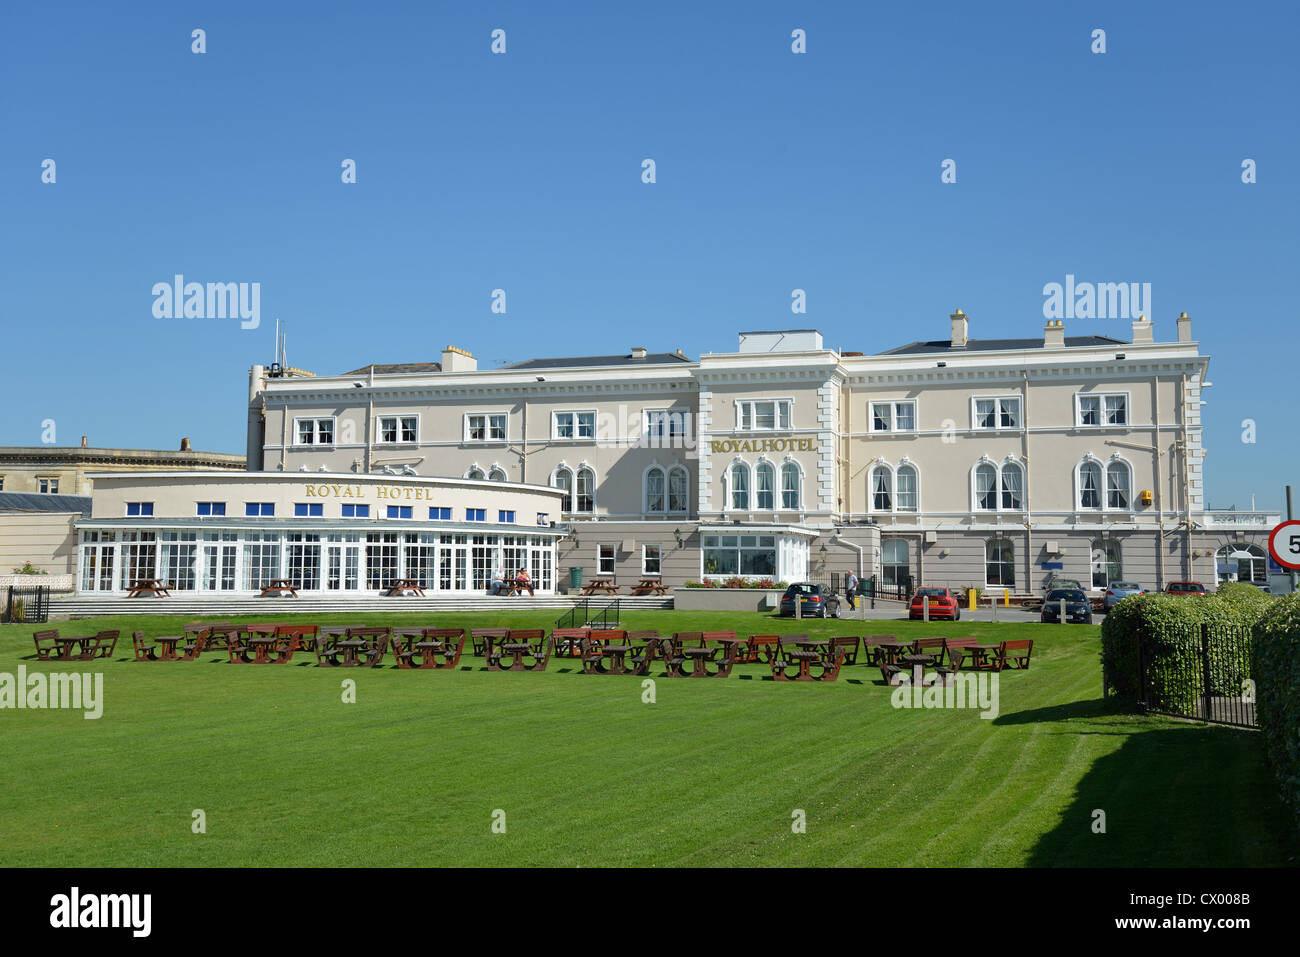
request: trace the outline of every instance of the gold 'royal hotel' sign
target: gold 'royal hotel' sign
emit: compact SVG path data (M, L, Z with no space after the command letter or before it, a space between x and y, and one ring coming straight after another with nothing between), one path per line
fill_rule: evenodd
M759 440L710 440L710 450L715 453L743 452L816 451L815 440L811 438L770 438Z

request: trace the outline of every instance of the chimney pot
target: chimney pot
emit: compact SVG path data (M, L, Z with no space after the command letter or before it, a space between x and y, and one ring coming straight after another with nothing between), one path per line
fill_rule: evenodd
M87 436L83 435L81 438L81 447L86 449L87 445Z
M1064 325L1062 320L1049 320L1044 329L1044 348L1052 349L1063 348L1065 347Z
M647 354L646 348L642 346L633 346L631 349L631 357L634 359L645 359Z
M191 451L191 443L189 438L187 437L181 439L180 451L186 452Z

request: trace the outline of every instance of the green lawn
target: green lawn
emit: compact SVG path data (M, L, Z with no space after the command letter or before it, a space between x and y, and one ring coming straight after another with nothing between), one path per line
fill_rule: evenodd
M759 614L646 611L625 614L624 628L732 628L744 634L783 631L1035 638L1032 669L1000 676L1000 717L983 721L975 710L895 710L876 670L846 667L835 684L775 684L764 666L742 666L726 681L656 680L657 703L643 704L640 678L584 676L571 661L554 660L545 674L487 673L468 653L457 672L317 669L310 654L284 667L231 666L217 653L190 664L137 664L131 658L129 631L175 635L184 618L131 617L55 623L65 634L121 628L116 659L94 664L36 663L29 626L0 625L0 672L102 670L106 700L102 719L85 721L80 712L4 710L0 865L94 866L447 865L943 865L947 866L1278 865L1294 863L1298 847L1255 733L1106 711L1101 704L1097 627L1025 624L779 621ZM550 627L556 612L350 615L356 623ZM356 704L341 701L343 679L357 681ZM206 812L207 833L191 833L192 810ZM793 810L806 811L807 833L791 833ZM1093 809L1106 811L1107 833L1092 833ZM506 812L506 834L491 832L496 809Z

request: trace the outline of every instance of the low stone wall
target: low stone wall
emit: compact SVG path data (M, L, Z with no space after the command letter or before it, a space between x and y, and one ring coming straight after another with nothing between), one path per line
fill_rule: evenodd
M26 587L49 586L51 594L72 593L75 589L75 576L71 574L21 575L0 575L0 592L10 587Z
M777 609L785 589L696 588L678 587L672 589L675 610L748 611L773 611Z

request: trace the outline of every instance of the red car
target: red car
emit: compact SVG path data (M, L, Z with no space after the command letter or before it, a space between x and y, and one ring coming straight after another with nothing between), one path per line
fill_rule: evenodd
M929 614L931 619L946 618L957 622L960 618L960 605L957 593L946 587L921 587L912 597L909 610L909 619L916 620L924 618L924 599L929 598Z
M1189 581L1178 581L1169 583L1166 587L1165 593L1173 595L1206 594L1206 590L1203 584L1199 582Z

